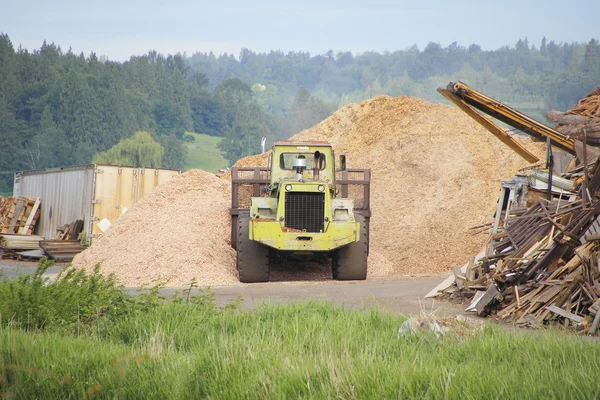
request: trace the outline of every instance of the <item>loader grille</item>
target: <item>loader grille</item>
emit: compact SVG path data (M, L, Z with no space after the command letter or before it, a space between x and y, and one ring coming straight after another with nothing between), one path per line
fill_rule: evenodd
M325 200L324 193L310 192L288 192L285 196L285 227L308 232L322 232L324 228L324 208Z

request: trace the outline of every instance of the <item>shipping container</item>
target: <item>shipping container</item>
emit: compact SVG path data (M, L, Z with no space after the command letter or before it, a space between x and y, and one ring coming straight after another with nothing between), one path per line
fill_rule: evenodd
M79 219L84 220L84 231L89 239L97 237L117 221L133 205L156 187L182 172L178 170L124 167L95 164L75 166L16 172L14 179L14 196L41 197L41 211L35 233L48 239L54 238L57 228Z

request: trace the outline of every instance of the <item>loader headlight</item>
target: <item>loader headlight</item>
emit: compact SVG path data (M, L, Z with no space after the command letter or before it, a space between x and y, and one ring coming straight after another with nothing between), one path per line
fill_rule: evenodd
M287 191L291 191L292 190L292 186L291 184L287 184L285 187L286 192Z
M325 186L323 185L319 185L318 188L319 192L324 192L325 190Z

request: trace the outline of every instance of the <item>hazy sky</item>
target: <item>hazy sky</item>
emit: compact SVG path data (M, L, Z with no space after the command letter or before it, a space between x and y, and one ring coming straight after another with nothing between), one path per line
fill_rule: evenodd
M359 52L403 50L415 44L422 50L430 42L436 42L444 47L455 41L466 47L475 42L488 51L505 45L514 46L518 39L528 37L529 43L538 46L543 36L556 42L586 42L593 38L600 38L600 1L512 0L499 1L433 0L394 1L364 0L317 1L307 0L291 2L283 0L225 1L166 1L148 0L140 1L112 0L98 1L0 0L0 32L8 34L16 48L20 45L30 50L38 49L44 40L60 45L63 51L83 52L87 56L92 50L113 60L122 61L153 49L163 53L185 52L189 55L198 52L232 53L237 56L243 46L258 52L273 50L292 51L309 51L314 55L330 50Z

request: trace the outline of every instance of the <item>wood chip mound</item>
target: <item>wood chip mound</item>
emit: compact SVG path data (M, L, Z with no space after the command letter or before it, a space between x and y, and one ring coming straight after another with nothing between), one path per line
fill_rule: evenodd
M155 189L127 211L124 216L89 248L75 257L73 266L90 270L99 262L103 273L114 273L119 283L129 286L164 284L175 288L189 285L195 278L199 285L223 285L238 283L235 267L235 252L230 246L230 183L202 170L191 170L176 177Z
M337 154L347 153L349 167L372 169L371 204L372 211L369 264L369 276L396 274L423 274L447 271L453 266L464 264L468 256L478 251L487 239L484 235L473 236L469 230L471 226L491 221L499 190L499 180L509 178L527 163L507 147L455 107L431 103L412 97L378 96L362 103L345 106L320 124L293 137L297 140L326 140L332 143ZM165 282L168 286L186 286L195 278L200 285L238 284L235 268L235 251L230 248L230 175L226 174L220 179L206 172L193 170L176 177L147 195L89 249L77 256L74 265L91 269L97 263L101 263L103 272L114 272L121 283L130 286ZM306 276L292 271L294 280L326 280L328 272L319 268L306 270ZM267 166L267 154L241 159L236 166ZM543 158L544 144L522 140L529 150ZM278 280L289 275L288 271L276 269L273 278Z
M423 274L447 271L453 266L464 264L470 254L477 253L485 243L486 235L473 236L469 228L475 225L489 222L492 217L500 189L499 181L510 177L520 169L529 164L456 107L432 103L412 97L377 96L360 104L348 105L318 125L295 136L297 140L328 140L333 144L337 154L347 153L349 168L372 168L371 203L372 210L369 265L369 275L408 274ZM543 160L544 146L523 137L521 141L531 151Z

